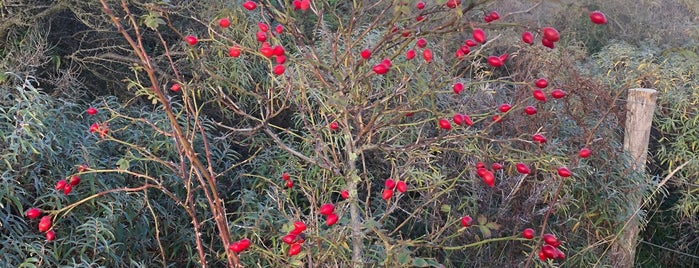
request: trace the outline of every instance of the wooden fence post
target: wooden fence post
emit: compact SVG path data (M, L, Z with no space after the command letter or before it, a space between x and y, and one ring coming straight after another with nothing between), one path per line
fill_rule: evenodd
M657 98L657 91L652 89L638 88L629 90L627 101L627 110L625 131L623 148L632 157L630 166L637 171L644 172L645 168L651 127ZM612 247L611 258L612 267L621 268L629 268L634 267L634 260L640 224L637 213L639 211L642 200L642 193L638 190L628 193L630 205L626 215L631 215L626 225Z

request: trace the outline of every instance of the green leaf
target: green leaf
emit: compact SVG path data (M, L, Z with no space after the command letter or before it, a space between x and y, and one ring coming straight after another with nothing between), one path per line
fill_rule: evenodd
M479 229L483 235L484 238L487 239L491 237L492 235L491 230L487 227L484 225L478 225Z
M404 251L397 254L397 259L398 263L402 265L406 265L411 262L411 258L412 259L409 252Z
M444 204L442 205L440 210L443 212L448 213L451 211L451 206L446 204Z
M429 265L425 259L421 258L414 258L412 263L413 267L428 267Z
M501 226L498 224L494 222L490 222L486 224L486 227L492 230L499 230Z
M116 163L119 169L124 170L128 170L130 166L130 161L124 158L120 158Z

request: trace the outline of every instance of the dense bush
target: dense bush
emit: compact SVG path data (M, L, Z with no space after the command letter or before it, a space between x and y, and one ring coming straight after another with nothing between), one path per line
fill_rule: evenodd
M610 248L628 219L628 190L657 194L663 187L647 184L648 177L629 170L622 148L625 90L636 85L661 89L659 113L657 156L664 171L688 162L675 176L684 180L668 184L687 191L673 227L695 231L691 224L696 219L695 184L685 179L696 175L695 128L678 112L693 109L692 63L676 67L674 57L697 57L691 49L669 50L658 60L626 46L607 46L608 38L618 34L621 17L612 8L610 25L591 25L585 9L613 5L583 6L577 3L560 14L535 21L526 15L562 9L560 4L521 2L500 6L494 1L465 1L456 10L445 7L450 1L429 1L423 10L393 1L368 2L314 1L309 9L294 9L291 3L264 2L249 12L238 3L163 3L148 5L103 0L104 8L82 3L72 7L77 24L90 29L80 34L80 45L95 44L94 49L74 48L69 41L58 48L71 52L70 63L55 75L54 94L46 95L28 74L46 71L46 50L32 50L19 41L1 50L6 56L20 50L36 58L40 69L9 59L1 66L22 66L0 78L3 100L3 161L7 166L0 192L2 201L3 264L47 266L230 266L239 262L247 266L383 266L388 267L423 266L471 267L548 265L589 266L609 263ZM540 41L541 26L560 25L562 40L554 50L520 41L522 30L534 31ZM38 221L22 217L28 207L38 207L53 216L58 242L44 242L36 228ZM538 261L542 233L553 233L561 240L566 259ZM261 50L256 32L264 32L259 23L268 25L267 42L284 48L285 64ZM299 255L289 256L292 247L281 239L294 229L295 221L307 225ZM477 27L485 30L488 42L475 46L460 60L455 54ZM76 73L97 77L115 87L86 92ZM77 174L84 180L68 195L53 189L57 181ZM532 98L535 79L548 79L546 103ZM476 167L482 161L495 177L493 188L483 182ZM320 206L332 203L339 222L327 225ZM242 239L251 239L250 248L237 254L228 246ZM471 127L454 124L452 118L456 113L467 115L475 122ZM406 183L406 192L385 188L389 178ZM503 67L491 67L488 56L509 55ZM502 19L485 24L483 15L499 9ZM45 37L28 28L26 36L39 43L49 42ZM690 249L664 240L655 242L693 255ZM385 59L392 61L385 75L374 70ZM592 157L583 159L577 155L583 146L593 149ZM524 228L536 229L534 241L520 236ZM528 175L518 173L515 164L522 162L532 169ZM553 99L549 94L556 87L566 92L565 98ZM557 174L558 167L567 167L573 174L565 179ZM474 221L464 228L460 220L468 214ZM188 34L199 38L195 45L183 41ZM537 107L536 115L522 112L527 105ZM220 18L230 18L231 26L219 27ZM230 57L230 48L240 48L241 56ZM535 134L544 135L546 143L532 141ZM690 135L691 139L665 140L678 135ZM453 85L463 83L464 90L455 94ZM89 106L97 109L95 116L84 112ZM409 49L417 53L414 59L405 58ZM676 90L677 81L684 81L684 91ZM425 39L426 47L418 47L418 39ZM370 57L359 56L366 49L372 52ZM501 171L490 167L493 163L502 164ZM591 61L588 53L600 51ZM691 235L682 239L691 246ZM498 109L506 102L511 109Z

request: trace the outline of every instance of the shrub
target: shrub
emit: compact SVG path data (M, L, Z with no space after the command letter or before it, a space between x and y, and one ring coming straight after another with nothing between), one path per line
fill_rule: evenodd
M519 42L522 27L535 32L542 30L533 23L519 24L517 12L490 23L483 22L482 11L490 9L487 3L464 3L452 9L452 0L431 2L423 11L394 1L363 2L315 1L308 8L261 1L253 11L234 6L132 6L103 1L104 11L83 18L111 22L126 41L108 49L133 52L139 63L123 81L131 99L101 98L90 104L100 111L91 117L83 114L86 104L74 105L72 113L61 113L76 126L45 127L44 133L63 131L72 133L60 142L71 141L85 149L50 167L67 178L77 173L90 179L91 189L66 198L52 190L24 195L11 215L19 215L29 203L54 216L60 243L47 243L53 254L43 253L32 259L18 246L13 247L11 266L23 261L38 263L117 266L135 265L222 266L297 266L317 264L331 266L529 266L538 259L544 233L555 234L568 258L542 261L582 266L608 262L605 255L626 220L627 189L645 189L644 176L628 170L621 148L623 110L618 103L627 89L595 77L579 64L587 56L585 46L569 38L554 49ZM485 30L487 42L475 46L459 58L465 39L475 39L476 27ZM546 78L550 86L543 89L549 101L536 101L532 94L535 79ZM47 100L41 109L54 113L56 100L32 90ZM537 230L534 241L519 237L525 227ZM468 115L474 125L466 126L453 119L455 114ZM31 220L11 236L35 232ZM581 159L577 152L584 147L593 148L593 157ZM286 63L271 55L276 46L283 48ZM562 166L573 172L571 177L562 177L556 173ZM530 174L517 173L517 163L527 164ZM332 212L319 214L322 204L334 204ZM56 119L46 116L32 118L43 125ZM555 87L566 93L560 100L550 95ZM492 57L503 58L501 68L487 62ZM535 106L539 111L531 116L524 113L525 106ZM223 29L218 24L220 18L230 18L232 23ZM76 166L86 161L89 169L76 173ZM418 54L413 60L405 57L409 49ZM536 142L534 134L545 136L547 142ZM418 38L425 38L427 47L417 46ZM463 91L454 93L455 83L464 85ZM406 184L392 188L388 179ZM8 118L5 128L10 129L16 123ZM329 215L336 215L339 221L331 225ZM22 181L27 177L12 175L11 180ZM370 57L360 55L366 48L372 53ZM62 157L49 150L45 156ZM232 48L240 49L240 56L228 50ZM86 131L95 122L94 134ZM279 24L284 31L273 34ZM506 102L511 109L498 108Z

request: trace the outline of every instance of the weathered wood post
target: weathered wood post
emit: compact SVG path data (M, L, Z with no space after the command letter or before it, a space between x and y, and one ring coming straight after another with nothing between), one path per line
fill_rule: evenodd
M657 91L652 89L637 88L629 90L627 102L627 110L625 131L623 148L631 157L631 161L630 165L634 170L642 172L645 170L650 133L657 96ZM627 194L631 205L625 215L630 215L628 222L613 246L611 250L611 261L612 267L621 268L629 268L634 267L634 260L640 224L637 213L639 211L642 200L642 192L638 189Z

